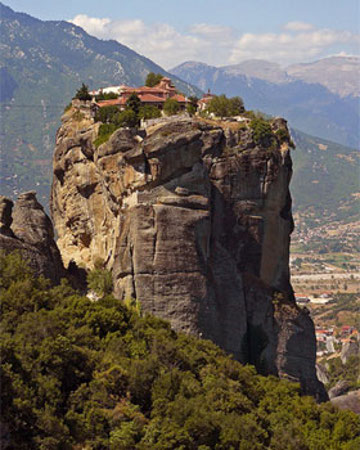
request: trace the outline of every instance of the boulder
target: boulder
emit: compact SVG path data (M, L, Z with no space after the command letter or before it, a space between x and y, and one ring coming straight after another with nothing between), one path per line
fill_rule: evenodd
M54 232L51 220L45 213L43 208L37 200L35 191L20 194L14 207L12 200L0 195L0 249L8 253L18 250L37 275L43 275L54 283L59 283L60 279L66 275L59 250L54 240Z

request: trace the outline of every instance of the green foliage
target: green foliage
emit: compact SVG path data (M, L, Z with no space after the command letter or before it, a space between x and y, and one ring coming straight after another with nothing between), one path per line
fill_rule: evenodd
M297 151L292 154L294 169L294 175L292 179L292 193L297 210L306 211L307 215L311 208L320 220L327 225L329 221L329 214L332 220L347 221L359 221L360 201L354 194L359 191L359 179L357 157L357 150L305 134L292 128L291 132L296 144Z
M110 271L100 268L95 268L94 270L88 273L87 278L88 288L94 291L97 295L101 297L111 294L113 288L112 275Z
M294 148L295 148L295 145L290 136L289 131L284 128L279 128L275 133L276 136L280 144L287 143L288 143L289 147Z
M119 95L113 92L105 93L102 92L94 98L96 98L96 101L105 100L118 99Z
M77 110L73 113L72 118L73 120L79 122L81 122L85 117L84 113L80 112L82 111Z
M236 97L228 98L224 94L222 95L213 97L210 101L207 108L208 112L212 113L216 116L221 118L228 117L232 117L241 114L244 110L244 106L243 101L240 97Z
M140 316L141 314L141 306L140 302L136 299L130 298L126 298L124 301L124 305L131 311L137 315Z
M156 74L153 72L149 72L146 78L145 85L149 87L153 87L157 85L161 80L163 77L163 75L159 73L157 74Z
M103 122L99 128L98 136L94 142L95 147L97 148L104 143L108 141L111 136L118 128L123 127L136 127L139 121L138 117L134 111L130 109L127 109L123 111L119 111L118 107L112 106L105 106L98 111L95 120L98 121Z
M330 380L329 381L328 388L332 387L339 381L346 381L349 385L349 389L356 389L360 388L359 372L360 364L360 355L351 355L348 359L344 365L340 358L333 358L328 360L327 363L328 366L327 371L328 371Z
M17 255L0 256L0 266L2 311L1 334L1 389L2 423L6 425L12 449L70 449L75 448L98 449L278 449L341 450L358 448L360 436L360 418L349 411L340 411L330 404L317 405L311 397L300 397L298 385L271 377L262 377L250 366L243 366L229 357L211 342L174 332L166 322L152 316L141 316L134 308L133 299L125 304L109 295L94 303L74 291L65 283L51 289L40 279L36 279Z
M134 93L132 93L126 102L126 108L133 111L138 117L140 109L141 105L141 102L138 96Z
M198 107L198 103L199 99L195 96L191 96L188 98L187 111L189 113L191 117L192 116L196 114Z
M250 123L250 127L253 131L253 137L256 144L262 147L268 148L272 148L276 146L276 141L269 122L261 118L255 117Z
M145 120L158 118L161 117L161 112L157 107L150 105L145 105L140 108L139 115L140 118Z
M116 122L118 126L123 127L134 127L138 126L139 122L138 116L133 109L125 109L125 110L120 112L116 118Z
M117 121L117 117L119 113L119 109L115 106L111 105L113 106L106 106L99 108L95 116L95 121L98 121L104 123L116 123Z
M107 142L110 137L113 133L118 127L116 124L112 123L106 123L100 125L98 135L94 142L95 147L97 148L104 143Z
M188 104L187 105L186 109L190 116L194 116L196 114L197 110L197 108L193 105L190 103Z
M85 101L91 100L92 97L91 96L89 93L88 87L86 84L82 83L82 86L76 91L75 98L80 100Z
M165 101L163 109L164 113L168 116L176 115L179 111L180 110L180 106L178 102L175 99L169 98Z

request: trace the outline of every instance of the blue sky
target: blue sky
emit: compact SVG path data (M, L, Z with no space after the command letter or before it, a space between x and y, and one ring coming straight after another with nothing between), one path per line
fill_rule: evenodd
M91 34L103 39L116 39L168 68L186 60L194 59L216 65L234 64L243 60L254 58L269 59L284 65L296 62L309 61L334 54L358 54L360 45L359 32L359 0L177 0L71 0L54 1L44 0L8 0L3 3L18 11L22 11L44 20L69 20L84 28Z

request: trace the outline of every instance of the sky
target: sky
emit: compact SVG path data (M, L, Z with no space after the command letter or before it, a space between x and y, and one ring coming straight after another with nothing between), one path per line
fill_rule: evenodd
M360 55L360 0L155 0L5 0L4 3L16 11L24 12L43 20L67 20L83 28L90 34L102 39L114 39L151 59L167 70L185 61L194 60L217 66L235 64L248 59L266 59L285 66L293 63L308 62L332 55Z

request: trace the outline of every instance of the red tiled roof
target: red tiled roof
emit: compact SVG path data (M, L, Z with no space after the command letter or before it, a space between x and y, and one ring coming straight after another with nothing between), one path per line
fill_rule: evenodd
M96 103L99 107L112 106L124 105L126 102L126 98L122 97L121 98L115 99L105 100L99 101Z
M199 100L198 103L207 103L212 99L210 98L203 98Z
M138 94L143 92L160 93L166 93L169 91L162 88L156 87L141 86L143 87L134 88L130 87L125 90L124 93L129 94L133 93L137 93Z
M171 99L173 99L179 102L180 103L185 103L186 101L185 97L183 95L177 94L171 97Z
M166 99L149 93L145 93L147 94L140 94L139 97L142 103L143 102L165 102Z

